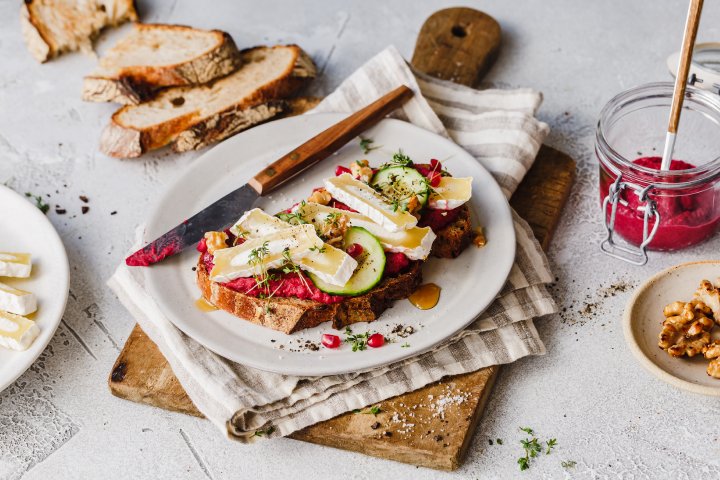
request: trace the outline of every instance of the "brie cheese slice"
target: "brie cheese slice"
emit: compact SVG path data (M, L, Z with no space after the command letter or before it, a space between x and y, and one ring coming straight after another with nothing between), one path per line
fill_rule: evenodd
M472 193L472 177L461 178L451 177L441 177L440 183L437 187L433 187L433 191L428 200L428 204L430 208L444 210L451 210L463 205L470 200Z
M26 253L22 253L0 252L0 276L11 277L26 278L30 276L32 264L31 261L31 255Z
M342 214L347 216L351 226L363 227L378 239L386 251L402 253L412 260L425 260L429 255L436 236L430 227L415 227L397 232L391 232L374 222L370 218L355 212L351 212L314 203L308 203L304 205L294 207L293 212L300 214L305 220L316 225L322 225L330 215Z
M27 315L37 310L37 304L35 294L11 287L8 285L0 283L0 310L4 310L19 315Z
M330 245L326 244L318 250L314 250L296 262L300 268L316 275L322 280L333 285L344 286L353 274L358 265L356 260L345 252ZM282 231L292 227L292 225L274 216L268 214L262 210L256 208L245 213L231 229L232 233L249 239Z
M242 217L230 228L230 231L238 237L245 238L252 238L267 235L289 227L288 223L275 216L268 214L259 208L255 208L244 213Z
M234 247L216 250L214 254L214 266L210 274L211 281L220 282L227 282L237 278L261 275L266 270L281 267L289 259L296 264L304 257L323 248L324 242L317 235L313 226L307 225L293 226L270 234L250 239L241 244Z
M345 174L325 180L325 188L334 198L367 217L391 232L396 232L408 229L417 225L417 218L408 212L403 210L392 204L382 195L365 183L355 179L349 174Z
M6 312L0 310L0 346L11 349L22 351L27 350L38 335L40 331L35 322L24 317Z

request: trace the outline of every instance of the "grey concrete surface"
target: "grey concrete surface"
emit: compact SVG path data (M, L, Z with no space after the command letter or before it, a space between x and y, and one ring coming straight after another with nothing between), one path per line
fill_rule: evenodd
M74 53L40 66L29 56L20 37L17 1L0 0L0 182L20 192L51 193L51 202L69 210L67 215L48 214L67 246L72 268L71 296L64 319L49 347L35 365L0 397L0 477L13 479L140 478L434 479L439 478L720 478L720 438L717 427L720 411L719 401L678 391L648 375L634 359L624 342L619 321L630 291L605 297L602 289L624 282L633 286L664 267L684 261L717 257L720 238L681 253L654 255L646 267L633 267L604 257L597 248L602 235L597 203L597 163L593 153L594 126L603 104L618 91L643 82L670 79L663 60L679 46L687 2L674 0L597 2L565 0L480 1L466 3L492 14L502 25L504 34L502 54L485 81L495 87L534 87L546 96L539 116L553 127L547 142L578 159L578 179L549 256L558 279L553 288L564 314L536 322L549 350L546 356L529 358L503 368L484 417L470 447L467 461L459 471L447 474L288 440L267 441L246 447L226 441L208 422L116 399L109 394L105 378L134 322L103 284L130 244L133 229L166 186L202 152L178 155L163 151L135 160L117 161L97 152L99 134L115 106L83 103L79 97L82 76L93 68L94 58ZM390 43L410 57L421 22L435 10L456 4L439 0L336 2L277 0L256 2L171 0L139 3L143 19L228 30L241 47L264 43L298 42L314 57L323 73L313 88L325 94L365 60ZM541 436L558 438L555 451L534 461L530 470L520 473L515 460L521 455L519 426L532 426ZM720 3L707 1L699 41L720 41ZM82 216L78 195L90 197L90 212ZM105 49L112 34L103 36L98 49ZM561 461L577 461L575 468L563 469ZM488 443L500 437L503 445Z

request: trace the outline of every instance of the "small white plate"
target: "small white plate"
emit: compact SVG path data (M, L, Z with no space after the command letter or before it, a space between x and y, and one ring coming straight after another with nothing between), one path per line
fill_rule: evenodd
M38 300L38 311L30 317L36 321L40 331L39 336L27 351L21 352L0 348L0 391L5 389L27 370L43 351L53 336L60 322L65 309L69 288L69 269L67 255L61 239L48 219L37 207L26 198L5 187L0 184L0 251L23 252L31 254L33 260L32 275L29 279L0 278L2 282L34 293Z
M681 264L662 271L651 278L638 288L626 307L623 322L625 339L634 355L645 368L662 380L676 387L704 395L720 396L720 380L707 375L706 370L709 361L701 355L691 358L674 358L658 347L658 338L664 318L663 313L664 306L675 301L689 301L703 278L714 282L720 275L720 261L706 261Z
M296 342L309 340L318 344L323 332L335 332L328 323L290 335L258 326L221 311L203 313L194 306L200 295L193 270L199 255L192 249L145 270L149 292L172 322L191 337L224 357L259 369L292 375L315 376L353 372L395 362L429 349L461 330L487 308L504 285L515 258L515 238L512 217L507 201L492 176L472 156L450 141L405 122L387 119L364 134L382 148L363 154L357 141L352 141L338 152L257 203L269 212L280 211L307 197L314 187L322 185L324 179L333 176L336 165L349 165L353 160L367 158L373 166L386 162L400 149L419 162L428 162L431 157L440 159L454 176L474 178L471 206L475 222L487 230L488 245L481 249L470 247L459 258L452 260L431 259L424 265L423 280L441 285L442 291L439 303L434 309L423 311L416 309L406 300L399 301L372 324L356 324L351 328L358 333L373 330L388 335L396 324L412 325L417 333L381 348L352 352L348 344L336 350L322 348L314 352L300 348ZM148 219L145 240L152 240L194 213L241 185L271 162L344 117L337 114L315 114L284 119L263 125L227 140L198 159L165 193Z

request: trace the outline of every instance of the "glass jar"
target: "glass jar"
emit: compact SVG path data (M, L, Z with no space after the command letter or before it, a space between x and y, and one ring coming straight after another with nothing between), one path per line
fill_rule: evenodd
M597 126L595 148L599 163L599 189L607 235L600 248L612 256L640 265L647 263L647 249L673 251L694 245L713 236L720 226L720 96L688 85L670 171L659 171L659 164L663 149L673 92L673 82L658 82L639 86L618 94L603 109ZM634 247L618 245L613 234L618 234Z

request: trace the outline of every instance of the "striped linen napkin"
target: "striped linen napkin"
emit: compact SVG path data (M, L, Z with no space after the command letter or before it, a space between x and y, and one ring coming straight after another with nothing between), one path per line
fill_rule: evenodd
M120 265L108 283L148 335L158 346L186 391L199 410L231 437L244 442L252 441L257 430L272 431L267 437L284 436L310 425L422 387L445 376L472 372L491 365L509 363L528 355L545 354L545 349L531 319L556 312L556 307L545 285L553 281L546 259L526 222L513 212L517 242L517 257L506 285L488 310L466 329L429 352L397 363L369 371L322 377L294 377L260 371L220 357L184 334L174 326L146 293L141 272ZM541 94L528 89L479 91L428 77L413 71L393 46L374 57L348 78L313 111L320 112L352 112L401 84L409 85L417 94L395 116L452 139L478 159L495 177L507 196L511 195L531 165L548 131L547 125L535 119L534 114L542 99Z

